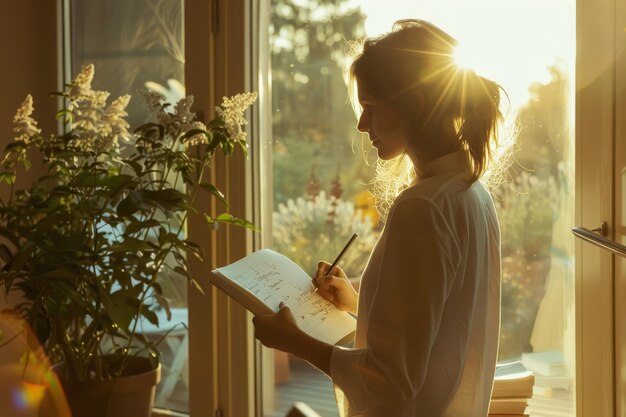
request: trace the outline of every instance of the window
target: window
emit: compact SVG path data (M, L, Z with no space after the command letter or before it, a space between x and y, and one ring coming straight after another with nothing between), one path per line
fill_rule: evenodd
M67 20L64 23L67 38L65 42L66 80L73 78L84 65L91 63L95 65L96 72L93 84L95 89L106 90L114 97L130 93L132 97L127 109L130 116L128 120L133 129L146 122L148 111L138 90L151 89L163 94L168 102L175 103L185 95L184 73L183 20L183 0L163 0L143 2L130 2L122 0L101 0L95 1L67 0L64 5ZM185 279L164 275L161 284L166 295L171 302L172 318L168 323L164 310L159 316L159 328L146 322L140 325L145 337L160 340L172 327L173 329L158 346L161 355L162 377L156 393L156 407L188 412L188 385L187 366L188 362L187 301L187 284Z
M591 228L598 227L602 220L612 221L613 175L620 172L622 186L626 179L623 175L623 118L615 118L624 105L623 74L624 54L618 53L623 49L624 5L614 0L577 0L576 35L573 30L574 1L568 0L539 3L535 1L516 4L504 2L478 11L478 17L461 2L431 2L378 5L368 13L383 16L388 13L397 13L397 17L417 16L438 22L460 39L469 39L456 29L480 25L493 29L487 46L498 56L510 48L514 58L503 56L496 61L508 67L502 71L514 77L527 73L528 57L536 55L537 50L528 50L516 43L508 43L512 37L541 34L547 46L557 37L568 33L572 47L576 36L577 49L576 78L572 71L571 52L565 52L570 95L575 83L577 92L576 133L576 224ZM593 247L581 243L576 245L576 371L585 377L576 380L576 411L582 416L621 415L624 396L621 375L624 340L622 320L624 308L622 300L624 262L616 262ZM220 63L211 62L218 54L218 60L226 56L223 39L217 39L218 51L213 50L213 36L219 37L226 31L233 36L228 54L233 57L228 88L230 93L241 92L239 86L251 82L266 98L269 84L269 58L269 16L276 12L269 0L222 0L185 0L185 12L187 64L185 70L188 76L191 67L195 79L185 77L200 103L207 113L221 97L225 68L218 69L219 82L209 81ZM243 370L238 367L249 352L239 346L247 343L242 334L251 340L249 317L238 310L216 330L214 312L231 311L222 298L218 304L215 293L201 295L189 293L189 301L193 308L194 326L200 322L191 345L193 366L192 373L197 376L191 385L192 397L190 406L195 416L214 416L220 407L224 416L263 415L248 404L252 367L246 362ZM265 109L260 102L263 117L255 123L252 139L261 141L260 149L271 145L272 106ZM117 31L134 27L135 22L123 18L120 7L135 7L114 1L110 12L97 15ZM271 386L256 381L264 390L263 404L270 410L272 400L280 408L280 386L274 386L274 377L267 371L274 368L265 361L261 378L273 381ZM262 177L273 154L271 146L260 166L253 164L255 175L261 173L260 182L269 182L263 191L271 190L271 177ZM75 40L81 37L85 43L98 26L73 25L75 31L84 26L85 33L75 32ZM559 225L553 227L553 235L569 236L567 221L560 216ZM239 240L231 248L238 256L250 250L246 242ZM389 17L385 22L364 31L375 33L387 30L394 17ZM163 1L144 2L136 6L137 14L149 12L150 5L167 3ZM85 10L87 2L80 0L62 0L63 4ZM571 350L574 328L568 318L569 328L563 340ZM164 73L151 79L165 86L172 73ZM225 339L230 345L218 352L210 350ZM100 85L114 94L131 88L116 89L115 85ZM250 203L241 197L232 207L247 207ZM571 297L563 291L563 303L573 308ZM251 45L256 52L250 68L248 49ZM106 75L101 63L97 63L98 79ZM515 205L529 200L528 195L519 194ZM574 119L571 95L568 101L570 119ZM506 43L507 47L492 47L496 39ZM571 259L572 253L570 247L561 259ZM271 207L262 222L271 222ZM88 2L99 8L105 7L103 2ZM244 164L238 162L233 171L238 173ZM562 414L557 406L556 415L573 415L569 410ZM618 164L606 158L614 152ZM329 180L335 179L337 172L333 166ZM549 72L545 72L544 87L548 86ZM244 403L246 411L239 412L238 403ZM220 172L223 177L229 175L227 166ZM93 50L84 54L91 62ZM181 62L175 61L171 68L180 68ZM455 17L458 21L449 23L445 18ZM239 339L221 336L235 333ZM619 54L617 70L612 63ZM308 179L311 173L308 168L303 175ZM442 6L443 11L426 10ZM218 99L206 99L208 95L216 95ZM622 200L619 217L626 203ZM523 14L521 8L534 9ZM613 101L616 97L620 106L615 107ZM563 405L569 406L573 403L568 399ZM76 72L80 64L76 65L70 72ZM496 76L506 86L506 79ZM323 184L328 191L328 177ZM197 271L207 271L203 264ZM554 267L550 260L550 275ZM552 16L550 20L537 17ZM542 307L539 302L537 318ZM570 317L571 310L562 316ZM506 21L504 15L514 17ZM573 146L567 151L571 157ZM571 175L571 161L567 170ZM566 357L573 357L570 349ZM496 27L495 22L506 22ZM247 71L252 67L252 78ZM265 352L270 358L274 352ZM568 28L560 26L565 21ZM225 390L217 396L217 390ZM230 391L224 387L228 382ZM219 18L214 14L219 9ZM143 86L143 80L136 85ZM616 125L619 131L614 135Z
M535 416L549 415L555 409L562 415L574 416L575 337L573 243L569 231L574 219L574 144L573 111L575 24L574 1L545 2L533 1L514 6L487 0L468 3L452 0L415 6L402 1L388 2L385 7L374 1L323 1L272 0L262 5L261 16L267 16L269 32L259 34L259 51L267 51L267 56L259 55L260 73L271 79L271 103L261 111L261 121L271 125L271 145L261 157L271 167L272 183L262 207L271 231L271 239L267 227L263 245L275 248L312 272L318 259L332 260L353 231L360 231L360 247L352 249L343 266L356 283L381 227L366 188L374 172L369 164L376 155L355 129L356 122L346 98L341 72L346 40L389 31L394 20L418 15L450 32L469 52L470 63L480 74L496 80L507 89L512 113L520 128L514 166L506 173L508 182L493 190L499 210L503 242L502 320L499 362L521 361L537 373L536 392L528 410ZM266 417L284 416L294 401L303 401L323 415L336 415L330 380L297 358L280 352L264 352L263 373L263 412ZM557 363L549 367L546 355Z

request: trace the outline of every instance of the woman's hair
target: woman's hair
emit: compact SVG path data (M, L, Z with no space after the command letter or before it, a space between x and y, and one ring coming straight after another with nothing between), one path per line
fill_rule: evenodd
M390 102L400 111L407 122L408 137L421 143L425 139L419 137L420 130L438 124L448 124L455 127L460 146L467 151L472 183L484 176L488 163L493 158L498 139L498 127L503 118L500 108L500 86L494 82L478 75L473 70L460 68L455 62L454 54L457 44L455 39L434 25L420 20L401 20L394 24L392 32L351 45L353 58L346 72L346 80L353 106L358 113L357 85L376 99ZM390 161L378 161L376 177L373 182L378 208L383 218L399 192L413 181L416 175L409 157L405 154ZM419 156L421 150L416 143L412 151Z

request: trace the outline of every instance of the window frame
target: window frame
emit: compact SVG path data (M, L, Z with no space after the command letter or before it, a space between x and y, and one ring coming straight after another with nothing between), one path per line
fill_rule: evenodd
M58 91L63 90L63 86L73 78L72 65L72 0L55 0L56 13L55 17L57 52L56 60L57 68L56 73ZM191 407L190 405L189 413L164 409L154 408L152 412L152 417L181 417L191 415ZM186 12L188 4L193 11L204 2L189 0L182 0L183 8ZM212 369L210 365L203 368L204 375L208 374L213 375ZM195 317L202 317L202 312L200 308L194 307ZM58 131L63 130L63 121L59 119L56 123ZM189 291L189 295L195 294L197 300L199 292L193 289ZM196 219L196 224L203 226L201 230L206 230L206 222L198 223ZM204 332L199 331L195 333L200 340ZM187 14L184 15L185 24L190 23ZM201 407L205 407L205 402L196 401ZM186 42L189 34L186 30L184 34ZM205 243L200 236L197 243ZM191 317L191 309L189 303L187 307ZM61 98L56 99L60 103L64 100ZM201 386L201 383L195 383L194 386ZM186 77L188 71L186 67L185 72ZM203 208L200 203L197 208ZM188 60L188 53L186 52L186 57ZM202 302L206 305L206 299ZM189 387L191 392L191 381ZM202 379L205 383L206 378ZM198 344L193 346L202 346ZM207 416L215 414L206 414Z
M617 174L614 157L625 150L626 126L615 118L617 102L622 110L626 102L624 80L616 80L616 69L626 68L626 57L615 62L617 50L624 47L624 37L615 30L625 26L626 7L615 0L577 0L576 25L577 56L576 60L575 157L575 213L576 225L594 228L604 221L615 225ZM207 285L204 295L189 293L191 338L190 351L190 413L195 416L260 416L260 381L255 381L260 359L258 344L253 341L249 315ZM575 247L576 371L576 416L583 417L621 415L625 411L621 404L626 398L626 384L621 382L621 361L618 353L625 348L625 335L615 318L626 311L626 304L617 296L626 292L626 284L616 280L616 262L612 256L578 240ZM260 83L258 60L262 51L257 51L255 35L268 22L262 12L268 1L236 0L204 2L200 0L186 0L187 89L196 95L196 107L209 115L219 96L252 89L261 92L260 98L266 100L268 86ZM244 213L264 227L259 211L260 190L267 185L267 167L256 157L270 133L258 116L258 106L267 106L270 102L258 102L253 112L251 126L251 157L248 161L237 159L216 162L213 174L225 187L233 212ZM227 230L205 239L212 267L241 257L260 244L259 237L243 231ZM191 264L192 273L199 278L206 273L208 264ZM586 80L605 70L605 76L590 85ZM245 179L236 179L228 172L245 172ZM219 352L228 352L223 358Z
M576 225L592 229L600 226L604 220L609 224L610 234L614 234L614 200L615 112L616 86L615 82L616 12L617 0L578 0L576 17L576 94L575 117L576 180L575 213ZM577 240L575 249L576 321L576 414L584 417L616 415L619 400L615 393L617 380L615 373L615 289L613 285L615 271L614 256Z
M626 318L626 267L626 258L615 257L615 292L614 296L615 304L615 369L620 371L615 371L615 414L622 416L626 414ZM615 148L614 152L615 158L615 186L614 190L615 200L615 228L614 239L626 245L626 118L615 117ZM622 75L616 77L615 89L616 93L615 110L616 115L624 114L626 110L626 53L616 53L616 64L615 73ZM615 6L615 28L626 28L626 2L617 2ZM615 32L615 51L622 51L626 49L626 31Z
M226 226L207 234L202 215L189 216L188 231L190 238L205 248L205 262L190 258L189 271L200 283L204 293L191 289L188 293L190 343L189 347L190 415L197 417L230 417L251 416L255 414L254 353L256 346L253 338L250 313L210 285L204 277L217 266L227 264L246 255L252 250L253 233L246 229ZM187 91L195 96L194 109L200 116L211 116L223 97L251 90L250 25L251 2L242 0L217 1L185 0L185 79ZM217 154L209 174L210 178L226 196L230 204L230 212L237 216L252 219L253 210L251 158L247 159L238 151L233 157L225 158ZM214 214L223 209L214 198L197 202L197 209ZM252 120L248 127L249 132L254 124Z

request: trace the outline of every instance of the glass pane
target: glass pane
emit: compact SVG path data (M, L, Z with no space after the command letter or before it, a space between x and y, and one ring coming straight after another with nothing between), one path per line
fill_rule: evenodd
M508 92L512 113L520 129L514 162L504 184L492 190L498 206L502 233L503 276L502 287L502 317L499 363L519 361L536 373L535 391L527 410L534 416L574 416L574 299L573 244L569 229L573 223L574 206L573 193L574 180L573 93L575 34L575 3L571 0L560 0L547 3L533 0L513 5L495 0L462 1L442 0L412 3L401 0L388 0L383 7L378 0L303 1L299 0L270 0L269 50L268 64L271 75L271 110L261 115L272 125L271 152L264 156L273 166L272 221L272 246L312 273L319 259L333 259L354 230L360 232L359 246L351 249L351 257L342 264L356 286L371 249L381 229L367 184L374 174L371 165L376 154L355 130L356 120L346 100L347 92L342 80L342 63L347 40L388 32L396 19L417 17L431 21L456 37L468 52L469 64L481 74L502 84ZM264 416L284 416L295 401L305 402L323 416L338 416L329 379L300 359L280 352L264 352Z
M127 108L129 123L133 129L148 121L148 109L138 91L144 89L152 89L163 94L168 102L175 103L185 95L184 75L183 20L183 0L156 0L141 2L122 0L71 0L70 5L71 27L71 67L72 77L79 72L83 65L90 63L95 65L94 89L110 91L112 98L131 93L132 98ZM168 323L164 309L158 313L160 326L156 327L147 322L142 323L142 331L147 338L156 341L163 338L157 349L161 352L162 376L156 392L156 406L184 412L188 412L187 325L186 279L163 274L161 282L165 296L171 301L172 317ZM164 337L171 328L175 329Z

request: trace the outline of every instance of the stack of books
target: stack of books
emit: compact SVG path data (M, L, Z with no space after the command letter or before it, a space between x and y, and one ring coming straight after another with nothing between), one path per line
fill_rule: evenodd
M561 352L557 351L544 351L542 352L535 352L523 353L521 359L524 366L535 373L535 384L533 390L533 395L548 397L552 397L559 391L566 391L570 389L571 379Z
M528 369L520 362L516 361L497 365L490 405L489 410L489 416L498 417L518 417L522 416L529 417L526 413L529 398L533 396L534 373Z

